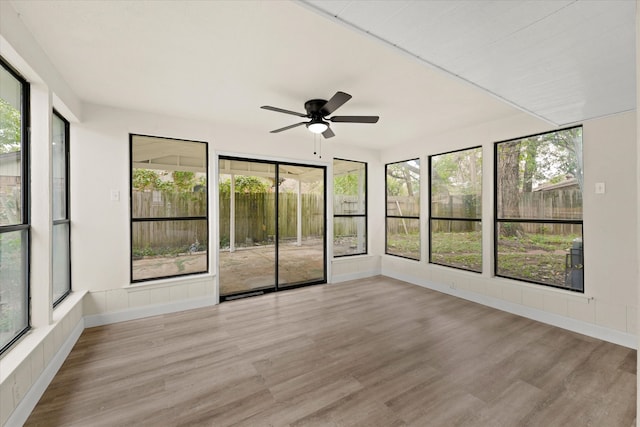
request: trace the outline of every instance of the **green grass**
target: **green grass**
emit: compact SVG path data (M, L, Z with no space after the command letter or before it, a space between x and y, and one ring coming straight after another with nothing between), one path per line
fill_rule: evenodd
M579 236L571 235L545 234L545 229L540 233L526 233L513 237L507 237L501 236L499 240L497 274L504 276L559 286L565 286L566 265L566 255L572 246L573 240ZM482 244L480 232L437 232L432 235L431 260L436 263L476 271L481 271L482 265Z
M413 232L408 234L399 233L387 236L387 252L396 255L416 259L420 259L420 239L419 232Z
M432 235L432 253L458 253L481 252L482 247L481 232L437 232Z
M437 232L432 235L431 246L431 261L435 263L480 272L482 269L482 247L481 232Z
M482 270L482 258L481 254L440 254L432 253L432 262L438 264L469 270L479 272Z

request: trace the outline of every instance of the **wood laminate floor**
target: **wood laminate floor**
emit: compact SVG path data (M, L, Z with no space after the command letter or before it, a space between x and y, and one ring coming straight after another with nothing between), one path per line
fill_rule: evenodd
M26 426L375 426L635 426L636 388L636 351L381 276L339 284L315 286L224 303L218 306L86 329L28 420Z

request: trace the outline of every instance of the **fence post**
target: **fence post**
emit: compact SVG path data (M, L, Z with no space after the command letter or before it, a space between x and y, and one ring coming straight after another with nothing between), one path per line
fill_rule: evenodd
M407 228L406 223L404 218L402 218L402 222L405 233L405 235L407 235L409 234ZM398 200L395 201L400 217L401 216L403 215Z
M302 246L302 203L301 182L300 178L297 182L297 239L297 246Z
M229 249L231 253L235 252L235 175L232 173L230 181L230 208L229 231Z

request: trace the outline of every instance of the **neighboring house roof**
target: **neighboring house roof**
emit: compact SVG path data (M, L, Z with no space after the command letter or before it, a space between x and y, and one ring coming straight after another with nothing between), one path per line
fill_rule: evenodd
M4 153L0 153L0 161L14 160L20 159L20 151L13 151L15 152Z
M18 152L0 153L0 176L17 176L21 175L21 154L18 150Z
M566 179L563 181L556 183L545 183L533 189L534 192L547 191L561 189L567 189L571 187L578 187L578 182L575 177L571 177Z

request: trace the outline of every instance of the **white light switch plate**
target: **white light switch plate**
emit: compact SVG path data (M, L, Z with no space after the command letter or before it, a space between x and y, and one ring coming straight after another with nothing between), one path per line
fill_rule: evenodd
M119 201L120 199L120 194L119 190L111 190L111 201Z
M595 184L595 193L598 194L604 194L606 191L605 184L604 182L600 182Z

